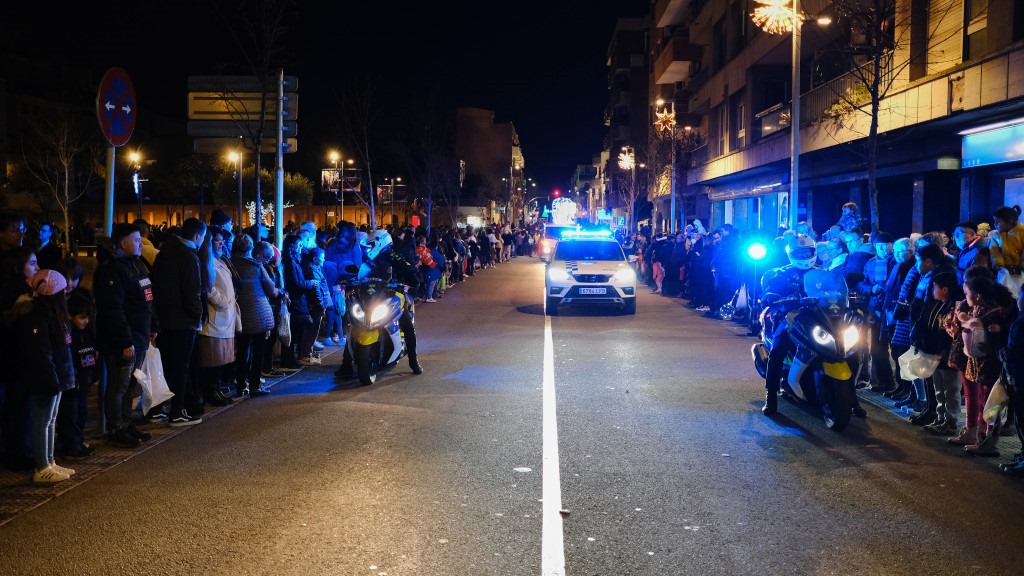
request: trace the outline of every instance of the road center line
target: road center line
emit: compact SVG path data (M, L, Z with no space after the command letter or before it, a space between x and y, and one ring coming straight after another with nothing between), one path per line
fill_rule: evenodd
M555 387L554 382L553 343L550 317L545 316L544 343L543 400L542 508L543 514L542 537L542 576L565 576L564 544L564 538L561 511L562 507L561 499Z

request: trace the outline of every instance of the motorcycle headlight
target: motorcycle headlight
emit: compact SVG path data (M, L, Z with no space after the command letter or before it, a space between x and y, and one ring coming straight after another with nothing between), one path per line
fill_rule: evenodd
M388 303L384 303L379 305L375 307L371 315L370 323L373 324L387 317L390 311L390 307Z
M859 329L855 326L851 325L844 330L842 335L843 337L844 348L847 352L857 345L860 335Z
M565 269L561 268L552 267L548 269L548 274L549 278L553 281L559 282L563 282L571 280L571 276Z
M636 276L634 270L628 267L621 268L614 274L613 279L614 282L635 282Z
M361 322L365 322L365 313L361 305L357 303L353 303L350 309L353 319Z
M834 351L836 343L834 337L825 329L819 325L817 325L812 328L811 335L817 345L828 348Z

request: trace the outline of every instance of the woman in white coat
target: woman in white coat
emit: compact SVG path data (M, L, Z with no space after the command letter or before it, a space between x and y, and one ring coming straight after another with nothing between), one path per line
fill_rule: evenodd
M233 273L226 247L230 241L230 232L211 226L208 231L207 241L200 251L205 291L206 317L198 333L197 346L199 357L199 379L205 402L217 406L230 404L231 399L223 393L222 384L228 366L234 365L236 355L235 335L241 328L234 286Z

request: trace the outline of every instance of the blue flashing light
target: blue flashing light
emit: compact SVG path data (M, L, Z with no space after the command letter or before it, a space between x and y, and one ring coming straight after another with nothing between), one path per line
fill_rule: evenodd
M569 230L563 231L561 235L562 239L581 238L610 238L612 234L611 230L604 229L602 230Z
M766 257L768 252L766 245L760 242L753 242L748 245L746 252L749 258L755 261L761 261Z

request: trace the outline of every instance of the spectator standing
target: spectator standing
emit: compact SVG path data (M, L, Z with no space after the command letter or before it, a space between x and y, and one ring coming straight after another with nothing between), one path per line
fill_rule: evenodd
M417 238L416 253L418 257L418 265L426 282L425 302L435 303L434 290L437 282L440 278L441 274L439 263L434 259L435 252L428 247L426 237L421 236Z
M253 256L255 260L261 263L277 290L278 296L269 299L274 320L274 325L265 343L261 376L266 377L282 377L286 372L283 368L275 368L274 360L275 350L280 343L279 335L281 316L281 307L288 305L289 299L284 287L280 264L281 253L274 245L262 240L253 248Z
M958 280L962 286L965 279L965 274L968 269L976 265L990 266L991 260L989 249L977 232L977 226L972 222L962 222L956 225L953 234L953 241L959 250L956 262Z
M955 273L946 272L935 275L932 280L934 304L921 319L925 320L915 328L915 341L922 352L938 355L939 365L926 383L934 388L935 400L935 421L923 426L926 431L936 435L951 436L957 433L960 408L960 396L961 382L957 371L948 365L953 340L944 327L945 318L952 313L957 302L963 299L964 295Z
M53 269L63 256L62 249L54 240L55 228L53 224L49 222L43 222L39 227L37 235L38 239L38 244L36 249L36 253L40 268L49 270Z
M0 260L2 264L0 285L0 341L4 350L13 350L17 340L11 327L11 312L16 301L23 296L32 295L28 281L39 270L35 253L31 247L21 245L25 232L24 221L12 212L0 213ZM4 442L6 466L14 470L32 469L34 463L31 445L29 396L17 370L0 371L0 436Z
M194 217L184 220L180 230L172 234L161 244L160 251L155 260L151 276L156 316L161 319L161 330L156 341L160 352L167 386L174 395L171 400L170 426L179 427L198 424L203 421L198 415L201 406L195 382L189 379L192 357L197 335L204 316L203 292L204 286L197 249L206 241L207 225Z
M307 228L299 228L296 232L285 238L282 258L285 291L289 294L290 327L292 340L290 345L282 348L281 361L282 369L298 369L302 365L297 361L302 354L295 351L300 348L305 332L312 327L313 320L308 306L307 294L314 288L313 281L305 276L302 267L304 253L315 246L314 233Z
M132 222L139 230L142 241L142 248L141 259L149 270L155 261L158 250L155 246L150 237L151 231L149 223L145 220L140 218Z
M1006 346L999 351L999 358L1003 364L1006 378L1007 390L1010 396L1010 410L1017 415L1024 415L1024 289L1018 294L1017 301L1018 313L1008 332ZM1001 464L1000 469L1005 473L1015 475L1024 475L1024 422L1019 418L1015 419L1017 437L1021 444L1021 449L1013 458L1012 462L1008 464Z
M311 322L303 334L299 344L298 355L300 364L305 366L321 364L320 358L314 349L314 345L318 338L323 325L325 315L332 305L331 293L324 273L325 251L319 247L314 247L303 257L302 270L305 278L309 281L310 285L305 294L308 310Z
M261 380L268 337L275 324L270 299L279 297L280 293L261 262L253 258L253 241L249 235L241 235L233 244L232 264L236 280L236 294L242 330L236 334L236 355L234 375L236 392L239 397L246 395L253 397L269 394L261 385Z
M908 238L900 238L893 245L895 263L886 282L883 304L883 317L884 323L882 329L885 339L889 344L889 354L895 366L893 389L883 393L885 397L901 402L912 396L912 387L909 381L904 378L899 368L898 358L908 349L909 341L907 337L896 338L899 324L897 308L902 299L902 289L911 275L917 276L915 255L917 246Z
M717 244L712 264L715 284L715 299L711 310L717 313L722 306L732 301L741 283L740 265L741 261L740 252L741 248L739 234L732 224L725 224L717 234L721 239Z
M150 342L158 332L156 320L153 314L153 291L150 277L145 266L140 260L142 242L138 228L132 224L120 223L114 226L110 240L112 244L94 273L93 286L97 308L97 342L107 374L107 384L103 400L107 424L107 443L132 449L151 438L151 434L137 429L132 422L130 389L134 371L143 365Z
M857 286L857 292L868 298L867 315L869 334L868 340L871 372L869 376L871 381L870 387L872 391L881 393L892 390L894 385L892 368L888 351L887 341L884 337L884 305L886 284L890 274L896 264L893 253L892 237L884 232L876 235L873 239L874 256L865 263L861 280Z
M75 388L62 393L59 403L56 424L56 451L69 459L80 459L90 457L96 450L85 442L85 428L88 416L88 401L92 389L100 380L102 373L96 345L95 332L90 324L94 309L91 299L83 291L73 291L69 297L67 303L71 336L71 350L73 365L75 369Z
M227 256L226 247L231 244L230 233L214 226L209 226L206 241L201 247L199 253L202 271L210 276L204 278L206 317L198 333L197 344L199 367L197 374L205 403L223 407L231 402L231 398L225 395L221 388L227 366L233 365L236 359L235 334L241 327L234 285L234 274Z
M1024 223L1018 222L1022 209L1018 206L1008 207L1003 205L993 213L997 229L995 234L990 239L990 250L997 277L997 282L1009 288L1015 299L1020 290L1024 277L1022 273L1022 260L1024 260Z

